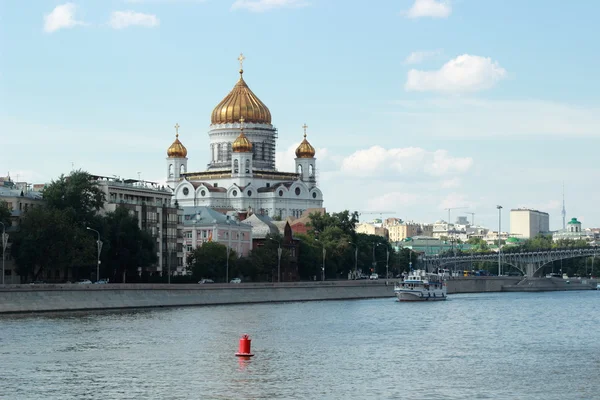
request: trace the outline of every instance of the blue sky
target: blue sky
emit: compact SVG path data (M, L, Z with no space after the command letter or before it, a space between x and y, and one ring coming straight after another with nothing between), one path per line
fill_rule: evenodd
M208 161L208 129L211 111L236 83L239 52L246 56L244 79L270 109L279 132L278 168L293 170L293 151L302 138L302 124L307 123L310 142L317 148L318 174L328 210L391 211L403 219L428 222L447 217L446 207L468 207L451 215L475 212L475 222L497 227L497 203L507 209L526 206L549 212L553 230L560 228L561 186L565 182L568 217L580 217L585 227L600 226L598 149L600 144L600 81L596 75L600 59L595 18L600 12L599 1L520 0L408 0L361 2L328 0L139 0L33 1L2 0L0 6L0 172L36 183L49 181L75 167L97 174L165 181L166 150L173 140L175 122L181 124L180 138L188 149L189 170L204 170ZM508 227L508 212L503 213L503 227Z

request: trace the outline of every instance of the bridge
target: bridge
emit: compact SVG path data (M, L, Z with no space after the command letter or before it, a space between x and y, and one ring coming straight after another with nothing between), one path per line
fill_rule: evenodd
M476 262L498 262L502 265L511 265L528 277L534 277L547 265L555 261L583 257L593 257L593 260L600 252L596 247L587 248L567 249L531 252L484 254L476 254L453 256L423 256L419 258L421 264L427 271L431 271L437 268L442 268L447 265L451 265ZM592 262L592 271L593 269L593 261Z

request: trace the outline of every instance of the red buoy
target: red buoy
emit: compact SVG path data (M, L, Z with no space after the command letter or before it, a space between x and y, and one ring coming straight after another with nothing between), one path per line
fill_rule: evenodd
M254 354L251 353L251 340L247 334L243 334L239 341L239 351L234 354L238 357L252 357Z

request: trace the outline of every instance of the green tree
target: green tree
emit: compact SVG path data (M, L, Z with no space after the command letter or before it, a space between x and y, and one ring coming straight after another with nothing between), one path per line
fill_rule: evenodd
M59 269L63 271L63 276L67 276L71 268L74 276L89 276L91 266L95 265L94 240L81 225L74 220L73 213L68 210L61 210L45 207L36 207L29 211L21 221L20 230L15 234L11 251L16 263L19 275L23 276L32 281L38 280L47 271L51 269Z
M11 226L11 211L6 201L0 200L0 222L4 223L7 229Z
M325 230L326 227L334 226L340 228L342 232L351 237L354 238L355 234L355 227L359 220L358 212L351 212L346 210L341 212L332 214L326 213L313 213L309 215L310 220L309 225L311 229L309 233L313 236L317 235Z
M204 243L188 254L187 263L189 269L194 279L209 278L218 281L224 282L226 276L227 254L227 247L219 243L210 241ZM229 264L231 277L231 271L235 271L235 265L237 258L235 251L229 250Z
M101 266L101 276L111 277L111 281L122 282L138 279L138 268L144 277L146 268L157 262L155 242L149 233L140 229L137 218L130 214L129 210L124 207L118 207L115 211L107 214L98 229L102 234L103 241L102 256L104 262Z
M58 180L53 181L43 189L43 196L47 206L51 208L62 210L71 210L74 215L74 219L82 224L90 224L95 221L97 212L103 207L105 200L105 194L91 178L90 174L84 171L73 171L69 176L61 175Z

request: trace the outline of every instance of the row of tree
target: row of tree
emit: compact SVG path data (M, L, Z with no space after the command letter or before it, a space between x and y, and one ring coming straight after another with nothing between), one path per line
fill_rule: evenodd
M79 279L85 278L96 279L98 232L102 242L101 252L100 277L119 282L138 278L138 268L144 270L156 262L156 253L153 239L147 232L140 230L137 219L127 209L119 207L116 211L102 215L98 212L103 208L106 200L104 193L91 178L89 174L83 171L75 171L67 176L63 175L48 185L43 192L45 204L29 210L20 221L18 230L12 239L11 255L17 266L17 273L27 281Z
M409 263L417 264L417 256L408 249L395 250L386 238L375 235L357 234L355 230L359 213L347 211L336 213L314 213L309 216L310 220L308 234L295 234L293 238L300 241L297 262L298 274L301 280L321 279L323 265L325 279L346 279L349 273L356 268L366 274L375 272L385 277L386 269L392 276L409 269ZM231 277L239 276L251 280L276 281L277 251L282 238L278 236L270 236L265 240L263 245L251 251L248 257L239 258L232 251L227 261L227 250L225 246L212 242L205 243L190 254L187 261L193 279L208 278L218 281L223 281L227 275ZM281 271L286 270L291 264L291 254L284 248L281 258ZM226 270L228 265L229 274Z

